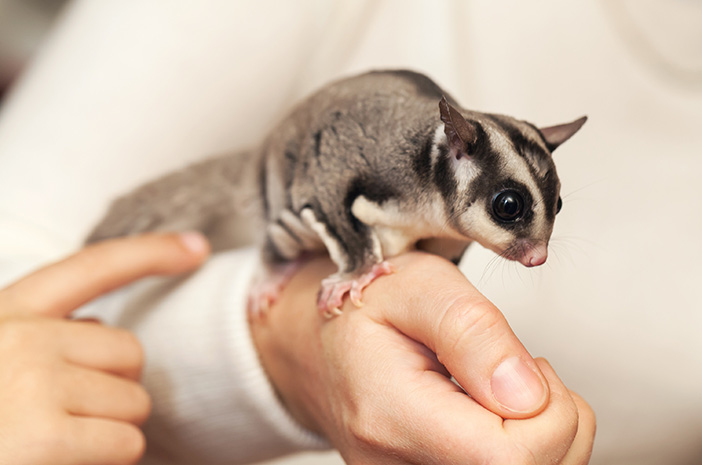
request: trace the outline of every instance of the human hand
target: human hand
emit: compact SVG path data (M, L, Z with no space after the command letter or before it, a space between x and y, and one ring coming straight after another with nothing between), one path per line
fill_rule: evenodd
M294 277L266 318L251 321L252 334L267 373L289 411L302 425L327 437L349 464L457 464L470 463L521 464L587 464L594 439L595 418L588 404L565 387L545 360L532 358L513 333L501 313L475 289L453 265L434 255L412 253L391 259L398 271L375 282L364 293L364 306L359 310L347 304L342 315L326 322L313 308L319 281L333 271L333 264L318 260L308 264ZM452 374L471 396L469 397L449 379Z
M105 293L148 275L169 275L192 270L202 262L208 253L208 245L199 234L153 235L108 241L91 246L62 261L38 270L0 291L0 463L18 465L132 464L138 461L144 450L144 438L138 427L148 416L150 405L148 394L138 382L143 362L142 348L135 337L127 331L103 326L95 322L65 319L79 306Z

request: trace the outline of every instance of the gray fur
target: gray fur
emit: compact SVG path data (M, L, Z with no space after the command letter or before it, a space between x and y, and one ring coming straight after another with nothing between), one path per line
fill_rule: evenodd
M409 71L370 72L330 84L299 104L256 149L240 154L210 159L155 181L114 202L107 215L88 238L88 242L147 231L198 229L212 236L227 221L257 224L267 232L262 243L264 259L268 264L290 260L306 251L326 248L339 267L339 274L355 276L387 257L383 250L403 251L425 238L431 249L455 259L474 239L501 254L518 240L549 241L560 187L547 142L534 126L511 118L460 109L460 113L477 135L470 143L454 137L454 144L468 144L449 147L438 105L444 95L451 106L457 103L426 76ZM501 239L493 241L493 226L485 226L493 196L501 187L519 185L547 206L537 207L535 200L520 224L496 225ZM233 246L225 240L217 248ZM565 138L562 128L558 133L559 140Z
M232 248L251 241L252 233L250 226L260 226L260 221L242 225L241 218L260 218L260 194L254 174L255 166L251 161L255 154L251 152L242 152L208 159L157 179L114 201L106 215L87 237L86 244L111 238L138 234L153 231L173 231L200 230L208 236L216 249Z

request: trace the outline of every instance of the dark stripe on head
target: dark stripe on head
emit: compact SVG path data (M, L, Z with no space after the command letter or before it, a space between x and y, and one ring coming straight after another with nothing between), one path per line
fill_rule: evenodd
M511 126L504 126L505 131L515 147L517 153L526 159L530 168L534 174L537 174L536 170L532 165L528 157L530 156L536 159L542 159L547 165L550 158L550 155L544 150L542 146L535 141L525 136L522 131L515 127Z
M477 121L471 121L472 124L476 132L475 142L468 147L468 155L474 158L482 163L484 161L494 157L493 156L494 151L492 147L488 136L482 124Z
M457 193L457 182L454 175L454 172L451 166L451 161L449 155L449 149L446 144L441 144L437 147L439 153L434 168L433 175L433 179L440 192L445 199L454 199Z
M439 154L433 168L433 182L437 186L446 206L446 213L453 227L457 227L456 208L458 191L457 191L458 186L455 177L454 171L451 165L452 161L450 160L449 149L446 144L440 144L438 147Z
M474 120L474 122L478 135L475 144L471 147L471 151L469 154L480 169L480 173L477 178L472 181L470 190L471 198L468 199L468 204L473 204L479 198L493 195L494 185L496 179L501 176L502 168L502 156L504 155L497 151L491 143L489 136L481 124Z
M545 203L545 215L547 220L553 221L555 214L555 208L558 197L558 179L552 157L539 143L526 135L510 118L500 115L487 115L505 133L512 143L517 154L525 159L527 167L539 190L542 198ZM540 172L531 164L530 157L543 163L545 171ZM534 135L543 139L543 137L538 129L528 122L521 122L527 125L535 131Z
M557 206L559 195L559 180L554 168L547 173L547 176L538 183L544 203L545 213L546 219L551 222L555 220Z
M434 144L434 134L432 131L428 137L418 135L412 138L413 146L422 148L420 150L410 155L412 158L413 169L421 181L425 184L431 179L431 155Z
M448 146L444 144L439 144L439 153L434 168L434 183L438 186L444 200L446 208L446 212L450 222L455 229L460 230L459 214L471 205L478 199L486 195L491 195L490 190L494 181L494 176L500 173L500 154L496 152L490 143L489 137L482 125L477 121L469 120L475 129L476 133L475 141L467 147L467 158L458 159L458 163L474 163L479 167L481 174L471 181L470 187L466 193L470 198L458 198L458 183L456 179Z
M511 118L501 115L487 114L486 116L497 125L499 129L503 131L513 145L518 154L527 160L530 170L533 168L527 156L543 159L547 164L551 157L549 153L536 141L526 136L520 127ZM522 122L532 127L529 123ZM536 174L535 169L532 174Z
M534 130L534 132L547 148L548 148L549 152L553 151L551 144L547 141L540 130L536 126L531 123L527 121L522 121Z

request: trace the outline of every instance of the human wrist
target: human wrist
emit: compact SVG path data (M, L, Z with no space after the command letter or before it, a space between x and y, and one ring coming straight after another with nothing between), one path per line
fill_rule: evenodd
M322 349L318 339L324 321L318 314L314 304L320 281L334 270L329 260L319 259L305 264L286 286L278 301L263 318L249 318L249 326L253 342L261 364L279 400L293 419L310 432L324 436L319 416L314 414L315 409L319 415L319 410L311 407L314 403L322 400L320 396L315 396L314 383L310 383L311 377L315 369L315 357Z

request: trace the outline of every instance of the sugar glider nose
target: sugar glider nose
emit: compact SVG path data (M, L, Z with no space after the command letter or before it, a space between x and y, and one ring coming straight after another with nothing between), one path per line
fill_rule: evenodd
M521 264L527 267L532 267L541 265L545 263L547 259L548 253L546 244L541 243L533 245L525 247L524 252L520 258L518 259Z

